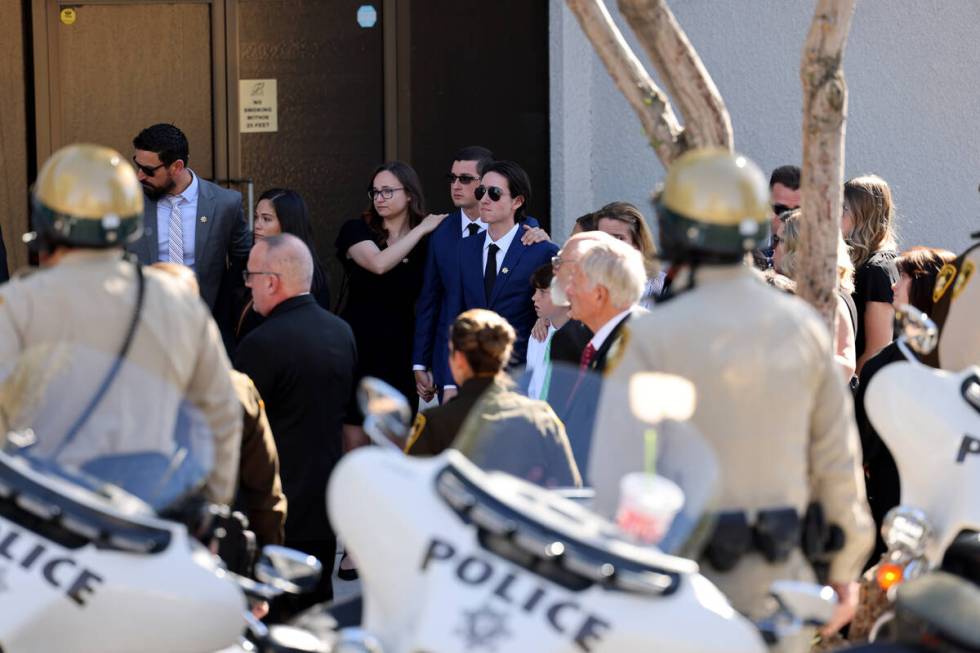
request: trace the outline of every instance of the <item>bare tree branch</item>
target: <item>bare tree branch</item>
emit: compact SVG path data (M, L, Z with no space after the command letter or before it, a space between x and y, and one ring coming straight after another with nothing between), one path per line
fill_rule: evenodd
M733 132L730 117L719 91L684 32L664 0L619 0L618 4L621 12L639 39L682 117L688 147L721 147L733 150Z
M688 148L684 132L665 94L655 83L636 56L613 21L602 0L567 0L567 4L576 16L583 30L615 82L639 118L646 134L660 161L667 166Z
M834 323L837 300L837 247L843 201L844 146L847 103L847 89L842 68L842 58L854 11L855 0L819 0L802 53L801 70L804 115L803 126L802 204L800 268L797 277L799 295L815 307L830 327L831 334L835 333Z

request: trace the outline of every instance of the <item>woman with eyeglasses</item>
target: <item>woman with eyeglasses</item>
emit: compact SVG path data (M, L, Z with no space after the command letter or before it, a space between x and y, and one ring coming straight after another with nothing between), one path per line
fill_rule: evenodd
M843 235L851 249L851 256L855 270L855 290L853 296L858 315L856 343L857 349L857 372L860 373L864 363L890 342L893 335L893 298L892 285L897 282L899 277L895 262L898 255L893 225L894 208L890 189L886 181L876 175L867 175L848 180L844 186L844 206L841 224Z
M358 350L358 378L373 376L386 381L411 399L416 396L416 384L411 361L415 303L422 285L428 236L447 215L427 215L420 181L415 171L403 162L393 161L378 167L371 176L367 192L370 202L362 217L348 221L342 226L336 241L337 254L346 272L339 314L352 327ZM352 422L358 422L362 416L353 415Z
M332 310L328 277L316 251L311 223L306 203L296 191L280 188L272 188L262 193L256 204L253 228L254 243L264 238L285 233L295 235L306 244L312 255L314 266L314 273L310 292L320 306L326 310ZM240 340L263 321L262 316L252 310L251 292L248 292L244 302L244 306L239 312L235 330L236 343Z

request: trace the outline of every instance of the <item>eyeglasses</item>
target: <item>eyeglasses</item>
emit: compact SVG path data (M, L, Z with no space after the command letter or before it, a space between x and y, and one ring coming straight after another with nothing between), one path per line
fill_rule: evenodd
M500 200L504 193L504 192L500 187L479 185L474 191L474 194L477 200L482 200L484 195L488 195L491 201L495 202Z
M135 166L147 176L150 177L154 176L156 171L160 168L166 166L166 164L162 163L156 166L148 166L138 163L133 155L133 162Z
M570 264L578 262L576 259L568 259L564 258L559 254L551 258L552 269L553 273L557 273L559 267L564 263L568 263Z
M376 189L372 188L367 191L367 194L373 202L379 194L383 199L387 200L391 199L396 191L403 191L405 188L388 188Z
M452 173L448 173L446 176L447 181L451 184L458 182L463 185L468 185L474 182L479 180L480 178L465 174L461 175L456 175Z
M773 204L772 208L775 215L780 217L784 213L795 209L797 207L792 207L781 204Z
M251 276L256 275L267 275L279 277L280 273L273 272L269 271L250 271L246 269L242 271L242 275L243 279L246 284L248 283Z

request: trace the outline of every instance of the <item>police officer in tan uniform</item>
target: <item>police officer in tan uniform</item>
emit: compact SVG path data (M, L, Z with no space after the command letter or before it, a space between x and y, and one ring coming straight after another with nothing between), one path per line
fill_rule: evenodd
M32 429L39 454L57 452L59 462L80 464L95 451L113 454L172 451L178 433L194 434L205 470L204 495L213 502L228 503L234 496L243 416L230 379L230 368L218 331L205 304L172 275L140 267L124 257L123 245L139 234L144 198L133 168L117 151L94 145L72 145L59 150L45 163L38 176L33 197L32 234L42 262L42 270L14 279L0 287L0 429Z
M740 611L756 619L768 611L768 587L777 579L813 580L814 574L800 546L810 502L821 505L826 525L836 524L838 537L830 539L827 527L819 534L824 545L844 534L837 551L829 554L828 581L851 607L856 599L856 582L871 549L873 527L866 501L858 439L851 402L833 359L830 334L814 310L800 300L769 288L744 262L746 253L766 242L769 198L764 177L751 161L723 150L694 150L672 164L657 206L662 257L671 262L671 297L628 325L630 336L623 355L604 383L589 470L597 492L597 507L608 513L615 505L619 477L638 469L640 433L623 389L635 373L655 370L691 379L698 395L692 423L714 447L722 473L716 498L719 521L701 567ZM836 616L837 625L850 618L843 606ZM807 532L812 542L816 529Z

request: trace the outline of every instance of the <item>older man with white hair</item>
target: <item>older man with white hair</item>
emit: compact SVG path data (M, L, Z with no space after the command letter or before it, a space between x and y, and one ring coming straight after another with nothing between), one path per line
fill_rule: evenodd
M580 470L586 466L591 442L591 433L603 375L609 360L621 347L625 324L633 316L648 312L638 305L645 287L646 273L641 254L631 246L603 232L594 231L578 234L570 238L554 261L559 294L565 294L570 308L569 315L585 324L594 334L583 351L577 371L570 370L553 376L548 400L565 423Z
M244 276L253 293L254 309L267 319L243 339L236 353L235 367L252 378L264 402L280 458L280 476L289 507L285 524L285 544L316 556L330 569L335 557L336 539L328 520L325 498L328 477L342 454L342 425L352 394L356 351L352 331L344 321L320 307L310 292L313 270L312 257L305 243L293 235L285 234L263 239L252 248ZM280 618L333 596L330 574L325 573L315 591L274 604L273 609Z

